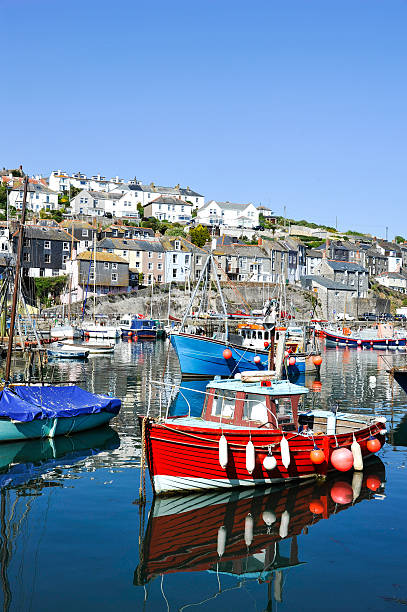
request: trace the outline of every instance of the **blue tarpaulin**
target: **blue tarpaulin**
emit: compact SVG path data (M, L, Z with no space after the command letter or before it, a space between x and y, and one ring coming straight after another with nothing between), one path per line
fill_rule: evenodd
M27 422L37 419L43 419L59 417L72 417L103 412L117 414L121 406L121 400L98 394L93 394L74 385L62 387L54 386L18 386L12 387L6 387L0 394L0 417L5 417L22 422Z

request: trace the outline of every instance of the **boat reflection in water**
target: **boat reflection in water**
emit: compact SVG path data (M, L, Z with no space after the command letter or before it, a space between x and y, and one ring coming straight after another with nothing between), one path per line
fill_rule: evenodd
M301 564L298 536L320 520L325 519L362 501L371 499L384 494L385 466L378 458L374 457L368 462L363 472L336 475L327 479L290 487L244 490L155 498L151 510L145 535L140 541L140 563L134 572L134 585L144 585L158 576L172 573L200 571L216 572L219 580L222 574L236 577L240 583L244 580L256 580L260 583L268 583L269 607L273 591L275 601L282 601L283 576L285 571Z
M120 444L120 437L111 427L105 426L93 430L66 436L60 436L52 439L48 438L0 444L0 488L12 488L31 484L40 488L40 483L34 482L54 469L59 467L68 467L100 452L117 448Z

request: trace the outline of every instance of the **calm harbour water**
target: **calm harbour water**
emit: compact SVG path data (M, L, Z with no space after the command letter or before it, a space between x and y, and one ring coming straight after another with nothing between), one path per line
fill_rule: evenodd
M180 378L177 360L167 341L118 343L114 357L92 357L86 362L55 362L46 366L46 374L54 380L72 380L91 391L115 394L124 404L112 427L70 438L0 446L1 523L0 572L3 607L10 610L192 610L276 610L309 611L328 606L330 610L391 610L407 604L407 580L405 576L407 533L406 523L407 395L389 377L379 351L325 350L320 385L305 381L313 390L306 400L312 405L337 405L342 408L388 416L389 441L379 454L381 460L372 464L361 477L342 476L324 484L315 483L285 489L192 497L153 503L148 477L145 516L136 503L139 485L140 435L135 414L144 412L149 401L153 414L166 409L158 400L156 383L150 400L149 381L165 378L167 384L177 384ZM407 356L389 352L384 355L389 364L405 361ZM186 401L191 401L191 392L183 391L185 399L179 396L176 409L182 411ZM14 364L14 373L23 376L24 364L20 356Z

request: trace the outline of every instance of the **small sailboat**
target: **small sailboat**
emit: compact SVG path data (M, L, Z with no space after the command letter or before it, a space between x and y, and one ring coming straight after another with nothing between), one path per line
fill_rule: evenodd
M308 389L283 380L273 380L271 372L258 373L256 381L253 371L241 375L240 379L224 380L218 378L208 383L201 415L197 418L190 415L156 418L147 415L139 417L145 439L148 464L152 484L156 494L256 486L327 475L331 471L348 471L354 467L359 469L364 458L380 450L385 441L385 418L324 410L299 410L300 399L308 393ZM356 458L351 446L355 441L358 451Z

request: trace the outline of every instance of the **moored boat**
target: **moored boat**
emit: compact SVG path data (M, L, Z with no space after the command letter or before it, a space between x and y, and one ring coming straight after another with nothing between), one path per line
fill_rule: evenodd
M325 328L323 332L327 347L341 346L351 348L380 349L390 349L397 350L406 348L407 339L404 332L399 332L388 324L379 324L375 329L370 328L363 330L353 330L348 327L344 327L336 330Z
M209 489L264 485L326 474L346 464L346 469L363 466L363 458L380 449L384 441L384 417L377 418L359 414L335 413L325 410L311 410L299 413L299 401L309 390L286 381L270 380L266 373L258 382L244 382L253 378L253 373L242 374L242 380L214 380L208 384L201 419L189 416L157 419L146 416L139 416L145 437L148 465L154 491L158 494ZM354 441L358 449L350 450Z
M57 343L50 344L47 349L47 353L48 357L54 358L71 359L85 359L89 356L89 351L81 346L77 346L72 344L68 344L60 342L55 342Z
M100 394L93 394L75 385L65 386L25 385L10 385L3 388L0 394L0 442L39 438L52 438L59 435L66 435L95 428L106 424L120 411L121 401L115 398Z
M56 325L51 328L50 333L51 338L55 338L57 340L69 340L74 339L81 338L81 332L78 328L74 326L69 324L65 325L61 324L62 325Z
M152 319L147 319L139 315L128 315L121 318L120 325L122 337L136 337L139 339L150 339L155 340L157 337L157 322Z

